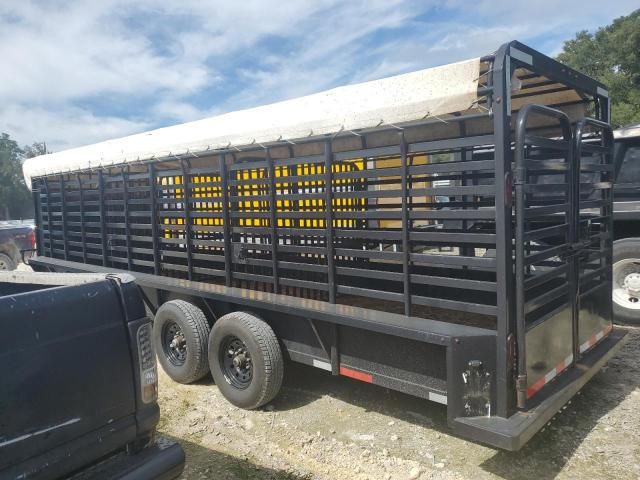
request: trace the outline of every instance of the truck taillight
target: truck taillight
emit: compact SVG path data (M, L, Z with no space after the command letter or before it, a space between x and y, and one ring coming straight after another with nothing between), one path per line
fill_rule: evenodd
M151 340L152 326L148 323L139 327L137 334L138 351L140 367L141 393L141 398L144 403L150 403L157 400L157 396L158 378L157 374L156 361Z
M36 246L36 237L35 230L33 229L31 229L28 235L28 244L30 248L35 250Z

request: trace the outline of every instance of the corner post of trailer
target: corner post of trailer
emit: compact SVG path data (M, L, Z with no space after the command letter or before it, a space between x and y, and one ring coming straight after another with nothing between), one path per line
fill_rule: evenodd
M31 186L37 224L36 229L37 238L36 247L36 252L38 256L44 255L44 236L43 225L41 188L42 186L42 181L34 181L32 178Z
M510 59L511 42L501 46L496 53L492 69L493 90L491 110L493 115L495 152L495 203L497 311L496 366L496 415L507 418L513 410L514 406L512 367L509 363L509 336L513 333L514 324L512 245L512 225L511 218L512 196L512 186L511 115L511 84L512 67Z
M154 163L149 163L148 168L148 178L151 200L151 217L152 243L153 252L154 274L159 276L161 271L160 262L160 255L158 215L158 206L157 202L158 196L156 175L156 171Z

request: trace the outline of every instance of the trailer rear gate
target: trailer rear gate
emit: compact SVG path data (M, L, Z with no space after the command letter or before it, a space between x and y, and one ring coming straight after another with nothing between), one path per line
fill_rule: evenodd
M451 426L462 435L507 449L518 449L582 386L613 353L624 334L612 330L611 281L612 211L612 140L607 92L600 84L514 41L478 61L474 101L464 110L435 115L425 112L408 122L338 130L329 134L203 150L52 174L33 175L39 239L35 268L68 271L132 270L155 306L170 298L187 298L200 303L213 318L238 309L255 311L273 327L289 358L356 379L371 382L447 404Z

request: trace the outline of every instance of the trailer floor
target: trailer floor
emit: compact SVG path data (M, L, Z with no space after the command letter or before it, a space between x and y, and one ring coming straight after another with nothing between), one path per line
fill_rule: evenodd
M215 478L236 480L255 479L408 479L513 479L592 478L639 479L640 472L640 328L630 328L630 337L623 349L545 429L539 433L518 453L499 451L452 436L447 427L445 407L378 387L343 378L332 377L325 372L300 365L288 365L283 389L279 397L266 409L250 412L237 409L224 400L210 378L193 385L177 385L161 372L160 379L161 433L181 442L188 456L183 479Z

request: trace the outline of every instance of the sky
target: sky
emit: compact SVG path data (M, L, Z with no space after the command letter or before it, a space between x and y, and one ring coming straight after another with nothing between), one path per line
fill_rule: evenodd
M167 1L141 0L0 0L0 132L7 132L22 145L44 140L49 150L56 151L325 90L331 87L375 79L479 56L495 51L502 43L516 39L552 56L560 52L564 41L572 38L578 30L593 30L638 7L638 0L614 0L607 2L588 0L421 0L307 0L237 1L195 0Z

